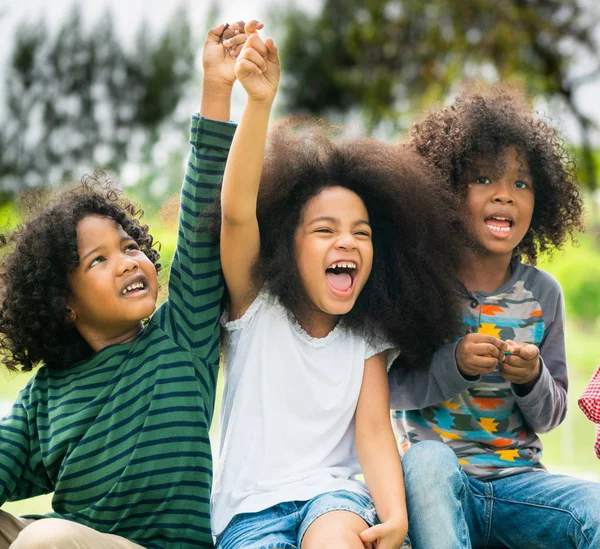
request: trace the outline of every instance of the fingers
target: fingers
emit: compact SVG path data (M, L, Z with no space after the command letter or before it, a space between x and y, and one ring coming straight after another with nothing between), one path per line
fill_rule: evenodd
M263 23L257 20L252 20L245 24L244 32L249 35L255 33L259 30L260 30L264 27Z
M239 57L256 65L260 72L265 72L267 69L267 62L273 63L279 65L279 60L277 48L271 38L267 39L265 43L259 36L258 34L251 34L247 39L242 52Z
M223 35L229 28L229 24L224 23L214 28L209 31L207 40L211 42L215 42L217 43L221 41Z
M534 376L530 373L528 369L520 365L513 365L505 363L500 366L500 373L504 379L512 383L521 384L525 383L531 380Z
M516 356L526 361L530 361L539 358L539 349L537 346L530 344L520 345L510 340L506 342L510 345L511 355Z
M231 26L232 28L240 33L243 33L245 28L245 24L247 24L242 20L236 22L231 24Z
M382 528L381 524L370 527L359 534L360 539L364 543L374 543L378 540L379 532Z
M268 52L267 57L268 61L277 65L280 64L277 46L275 44L272 38L268 38L265 42L265 45Z
M237 57L241 51L243 46L247 39L247 34L241 33L236 35L229 39L223 41L223 45L227 48L229 52L233 57Z
M258 34L254 33L249 35L246 44L245 48L251 48L255 50L264 58L266 58L268 54L268 50L266 45L264 41L260 37Z
M246 45L238 57L238 64L250 72L257 72L264 73L267 69L267 64L265 58L256 50Z
M483 356L477 356L471 361L471 365L480 371L484 373L490 373L495 370L499 363L498 359L493 357Z
M229 25L227 22L224 26L223 30L220 35L220 38L222 42L233 37L240 32L237 30L236 29L233 25Z

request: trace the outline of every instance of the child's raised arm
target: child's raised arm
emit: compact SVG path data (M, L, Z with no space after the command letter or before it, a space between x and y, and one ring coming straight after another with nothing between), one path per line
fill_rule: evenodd
M260 250L260 239L256 211L258 189L262 170L269 117L279 82L279 59L276 47L270 38L263 42L256 32L261 25L252 22L246 25L247 40L237 60L235 71L236 75L248 94L247 102L231 147L224 175L221 201L222 205L221 252L222 267L230 299L229 307L230 319L240 318L255 297L257 285L252 276L252 269Z
M231 90L236 79L234 71L237 56L241 50L246 38L244 32L244 22L240 21L230 25L222 25L209 31L204 47L202 56L203 72L203 81L202 96L200 112L201 116L212 120L228 122L230 118Z

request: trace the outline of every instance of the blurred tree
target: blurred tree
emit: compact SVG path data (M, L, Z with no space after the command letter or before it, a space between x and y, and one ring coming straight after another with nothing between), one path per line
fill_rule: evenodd
M133 142L142 157L157 140L160 126L169 123L193 73L195 50L186 16L182 9L177 11L160 37L153 39L146 26L141 27L131 51L126 51L115 34L113 19L107 11L90 32L85 30L79 9L76 5L56 35L51 36L44 22L22 25L16 33L15 45L6 73L6 113L0 127L0 201L29 188L37 188L72 177L77 168L100 165L116 171L124 163Z
M420 110L431 102L443 100L462 79L483 76L487 79L522 79L532 95L562 99L575 118L581 131L581 152L586 184L592 189L598 187L590 137L593 123L576 104L574 96L578 86L600 75L600 54L594 35L598 22L595 5L591 3L584 11L580 0L465 0L458 2L451 0L324 0L321 12L314 17L292 6L280 13L285 38L281 45L282 57L289 70L282 86L287 110L321 114L361 109L368 131L382 122L391 124L394 129L405 129L412 119L411 114ZM574 64L584 52L595 65L587 74L574 76Z

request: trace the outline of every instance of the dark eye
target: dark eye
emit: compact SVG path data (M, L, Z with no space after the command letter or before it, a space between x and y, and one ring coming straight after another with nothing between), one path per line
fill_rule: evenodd
M139 245L136 243L134 242L129 244L125 247L125 251L130 251L134 250L135 251L139 251Z
M88 268L92 267L106 260L105 259L103 256L99 256L95 258L89 263L89 264Z
M485 176L480 176L482 177L478 177L475 181L480 184L487 185L492 183L491 179Z
M331 229L327 228L320 228L315 231L315 232L320 233L326 233L330 234L334 232Z
M366 237L369 238L371 237L371 234L367 231L357 231L354 235Z
M520 180L519 180L514 183L514 185L515 187L521 189L525 189L529 188L529 184L527 182Z

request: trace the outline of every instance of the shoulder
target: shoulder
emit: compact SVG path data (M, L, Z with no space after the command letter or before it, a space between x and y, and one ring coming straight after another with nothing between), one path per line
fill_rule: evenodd
M286 318L285 311L277 299L269 292L267 288L263 287L243 315L239 319L230 320L227 306L222 313L220 322L222 327L228 332L240 330L245 328L257 317L262 313L268 312Z
M546 322L549 322L561 315L560 311L563 309L563 294L561 286L557 279L549 273L539 268L524 264L519 263L517 268L518 270L518 283L522 285L522 289L525 296L529 296L539 305L539 309L543 312L543 316Z
M552 296L559 297L562 293L562 289L560 284L556 278L548 272L533 266L518 262L515 268L518 279L522 281L525 287L535 295Z

